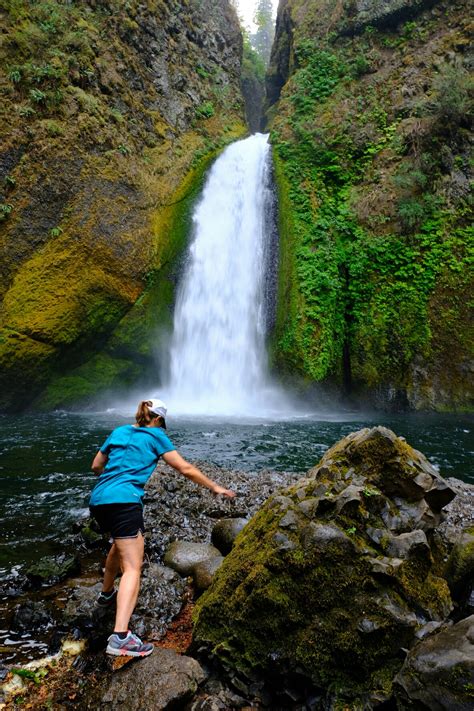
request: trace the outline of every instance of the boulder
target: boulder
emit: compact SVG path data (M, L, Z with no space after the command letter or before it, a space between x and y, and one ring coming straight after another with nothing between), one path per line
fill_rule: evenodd
M237 536L244 527L248 523L248 519L242 518L225 518L219 520L215 525L212 531L211 538L212 543L224 556L229 553Z
M55 584L67 578L80 572L80 562L78 556L67 554L61 554L54 556L46 556L30 566L24 571L32 587L40 587Z
M128 665L123 669L113 675L109 686L103 695L100 706L103 711L111 711L119 708L125 711L159 711L164 709L179 708L195 694L199 684L203 682L206 676L203 670L197 661L187 656L181 656L172 650L167 649L155 648L153 654L141 660L139 664Z
M147 639L160 639L164 634L169 624L179 612L183 604L187 587L186 582L178 573L168 567L152 563L144 568L138 601L130 622L131 629L140 636Z
M400 709L425 708L434 711L471 711L474 706L474 614L452 626L445 627L435 634L423 640L410 651L402 668L395 680L395 687L398 704Z
M319 695L332 694L335 687L340 701L363 699L366 704L382 702L391 696L391 681L401 666L406 650L417 641L416 633L430 622L442 623L453 609L447 582L439 576L430 549L431 532L441 518L440 503L449 502L455 495L425 457L384 427L378 427L353 433L331 448L305 479L271 497L245 527L211 585L196 604L194 642L202 649L207 649L223 663L248 679L263 678L272 690L290 688L295 678Z
M46 629L53 624L52 614L44 600L35 601L31 600L16 606L11 624L11 629L18 631L25 631L29 632L42 630Z
M174 541L168 548L165 553L164 560L165 564L177 572L182 576L188 576L192 574L193 569L196 564L212 558L221 556L219 550L212 545L201 543L182 541Z
M221 556L219 557L214 557L205 561L203 561L195 565L193 569L193 576L196 590L199 592L206 590L211 584L215 574L221 565L225 557Z

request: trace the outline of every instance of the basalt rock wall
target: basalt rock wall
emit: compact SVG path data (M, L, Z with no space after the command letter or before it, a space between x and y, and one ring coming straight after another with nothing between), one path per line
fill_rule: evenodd
M472 322L469 315L469 295L472 290L472 243L469 230L472 87L468 4L462 0L450 3L433 0L347 0L281 0L279 7L275 40L267 82L267 113L274 153L280 201L281 262L278 318L273 340L274 365L280 373L300 373L308 382L336 383L344 393L382 407L463 411L472 409Z
M235 11L227 0L153 0L124 3L116 1L76 3L34 2L0 2L0 76L2 137L0 155L1 310L0 315L0 408L17 410L32 403L49 408L87 401L100 389L134 382L154 365L160 325L162 335L170 321L178 258L185 243L190 208L205 168L221 147L245 132L240 82L242 39Z

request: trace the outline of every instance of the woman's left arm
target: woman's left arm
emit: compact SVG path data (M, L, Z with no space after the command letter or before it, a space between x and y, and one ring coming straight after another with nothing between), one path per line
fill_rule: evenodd
M99 450L96 455L92 463L91 468L97 475L101 475L108 460L108 456Z
M221 486L207 477L196 467L188 462L175 450L163 453L163 458L165 462L187 478L196 483L209 489L216 494L220 494L232 498L236 496L235 492L226 488Z

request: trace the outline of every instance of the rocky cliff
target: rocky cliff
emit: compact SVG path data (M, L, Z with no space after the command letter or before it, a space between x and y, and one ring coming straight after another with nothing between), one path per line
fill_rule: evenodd
M279 371L298 372L309 381L335 382L349 394L368 395L372 403L413 409L466 410L472 408L472 323L468 314L472 286L472 244L469 240L470 129L469 112L472 107L472 85L468 72L473 57L469 49L469 16L467 3L414 0L347 0L281 0L267 88L269 115L280 200L281 252L279 311L273 345L274 360Z
M189 207L207 164L221 146L245 132L240 85L242 38L235 13L228 0L150 0L124 3L117 1L73 3L53 0L31 3L21 0L0 1L0 74L2 141L0 156L1 311L0 318L0 408L16 410L31 404L54 407L92 398L98 389L134 382L153 365L153 351L159 344L158 323L163 333L169 323L177 260L184 243Z

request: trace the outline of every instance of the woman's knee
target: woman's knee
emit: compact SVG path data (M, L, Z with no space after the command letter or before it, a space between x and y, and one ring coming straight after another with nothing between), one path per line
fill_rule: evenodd
M115 541L120 557L121 566L123 572L130 570L140 571L143 563L144 547L143 537L140 532L137 538L127 539L117 539Z

